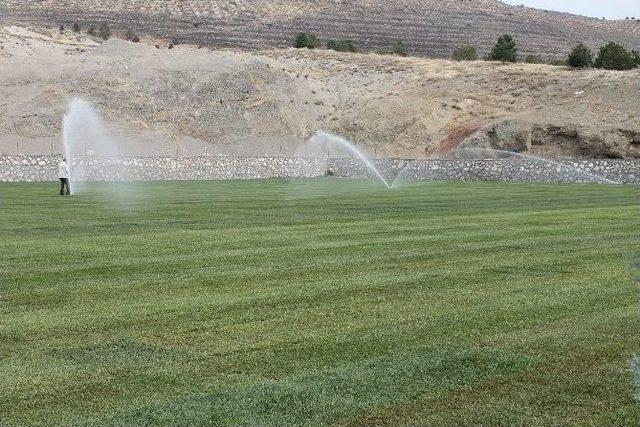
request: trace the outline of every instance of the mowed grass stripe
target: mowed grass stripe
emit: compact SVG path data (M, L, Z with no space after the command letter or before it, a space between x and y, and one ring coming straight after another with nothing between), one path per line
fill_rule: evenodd
M194 256L194 252L208 256L225 256L231 258L240 255L260 255L266 252L283 252L288 256L290 251L338 248L350 250L355 246L366 245L370 247L383 244L395 244L388 253L416 243L444 244L455 249L460 242L477 242L482 244L503 239L519 244L516 238L531 236L530 243L546 244L543 236L553 237L565 234L572 240L599 241L601 233L616 233L612 238L633 238L631 233L635 208L628 208L627 216L609 217L602 215L597 216L598 224L589 228L590 234L582 236L579 232L583 226L582 218L587 218L579 212L573 213L574 220L567 223L560 221L556 215L544 217L535 221L512 218L500 218L500 224L493 226L468 219L458 227L453 223L443 225L440 229L434 224L416 223L414 229L407 227L394 231L394 224L375 223L377 231L367 232L374 224L356 223L350 228L332 225L325 227L336 231L326 233L318 227L309 229L287 230L277 228L265 235L263 230L249 230L253 236L236 237L237 243L232 245L227 243L233 235L240 234L238 229L230 233L217 233L206 231L178 231L151 235L138 235L135 239L130 236L105 236L103 240L96 241L91 238L69 238L69 250L60 253L57 239L36 239L19 243L30 255L14 259L13 252L7 255L7 263L12 266L19 261L29 263L56 256L65 261L84 255L85 261L79 268L83 267L90 259L96 259L95 263L104 263L104 257L111 252L124 248L138 247L145 252L139 259L152 260L152 254L158 254L158 260L169 254L173 258ZM313 232L317 237L313 242L308 242L308 234ZM198 239L199 245L194 248L193 239ZM106 239L110 242L108 248L103 244Z
M56 197L47 184L3 185L2 381L3 393L2 418L10 425L296 425L354 424L500 425L511 424L548 425L597 423L623 425L639 421L626 362L640 346L637 331L638 296L624 262L637 247L637 188L620 186L509 184L413 183L390 192L368 182L347 180L133 183L124 196L112 199L107 186L96 185L91 193L68 199Z

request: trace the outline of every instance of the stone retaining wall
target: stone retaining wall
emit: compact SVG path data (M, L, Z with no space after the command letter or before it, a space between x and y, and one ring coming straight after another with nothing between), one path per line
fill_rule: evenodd
M526 182L560 182L573 183L586 182L640 184L640 160L629 160L609 159L550 161L532 158L511 159L437 160L399 160L393 159L376 161L376 166L384 177L391 177L392 182L396 179L418 180L422 179L462 181L503 181ZM373 176L361 163L350 159L332 159L329 164L336 176L351 177Z
M116 159L110 158L89 157L73 161L70 165L73 179L85 181L119 181L186 180L260 179L282 177L307 177L323 175L326 170L326 161L318 159L306 159L282 157L241 157L214 156L178 158L164 157L125 157ZM28 182L57 180L57 166L60 156L32 155L2 155L0 159L0 181L9 182Z
M129 181L176 180L260 179L282 177L309 177L323 175L329 168L338 177L369 177L373 174L360 163L351 159L331 159L272 157L219 157L170 158L166 157L130 157L114 159L100 158L85 158L73 162L70 169L83 172L83 176L75 176L74 180L101 181L124 180ZM400 179L416 179L474 181L580 182L608 182L640 184L640 160L603 159L599 160L575 160L556 162L526 158L512 159L466 160L411 160L387 159L374 161L383 176L389 181ZM57 179L58 156L1 155L0 160L0 182L20 182L51 181Z

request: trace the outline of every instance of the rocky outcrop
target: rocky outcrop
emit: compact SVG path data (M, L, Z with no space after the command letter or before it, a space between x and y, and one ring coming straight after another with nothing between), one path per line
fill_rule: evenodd
M581 125L572 124L532 123L520 120L507 119L493 123L465 141L463 147L481 147L562 158L562 157L581 158L640 158L640 131L629 129L598 129L587 124Z

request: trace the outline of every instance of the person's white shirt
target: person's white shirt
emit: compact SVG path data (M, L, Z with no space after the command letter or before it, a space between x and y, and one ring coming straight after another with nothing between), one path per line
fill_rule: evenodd
M69 170L69 166L68 163L63 160L58 163L58 174L59 178L66 178L68 179L70 174Z

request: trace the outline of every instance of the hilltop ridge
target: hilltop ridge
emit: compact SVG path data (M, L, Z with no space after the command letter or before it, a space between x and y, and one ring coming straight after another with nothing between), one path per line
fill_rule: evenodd
M219 48L262 49L288 47L298 31L314 32L322 39L351 39L361 51L388 51L396 40L404 40L412 56L449 57L457 44L472 43L483 54L487 53L500 34L511 33L517 37L521 55L531 54L552 58L564 57L575 44L582 42L594 48L612 39L629 47L640 49L640 19L611 21L570 14L509 5L496 0L215 0L171 0L160 2L148 0L119 1L113 0L49 0L45 2L25 2L21 0L5 0L0 8L3 23L21 23L58 26L78 23L85 28L107 21L117 32L130 30L179 43L188 43Z

